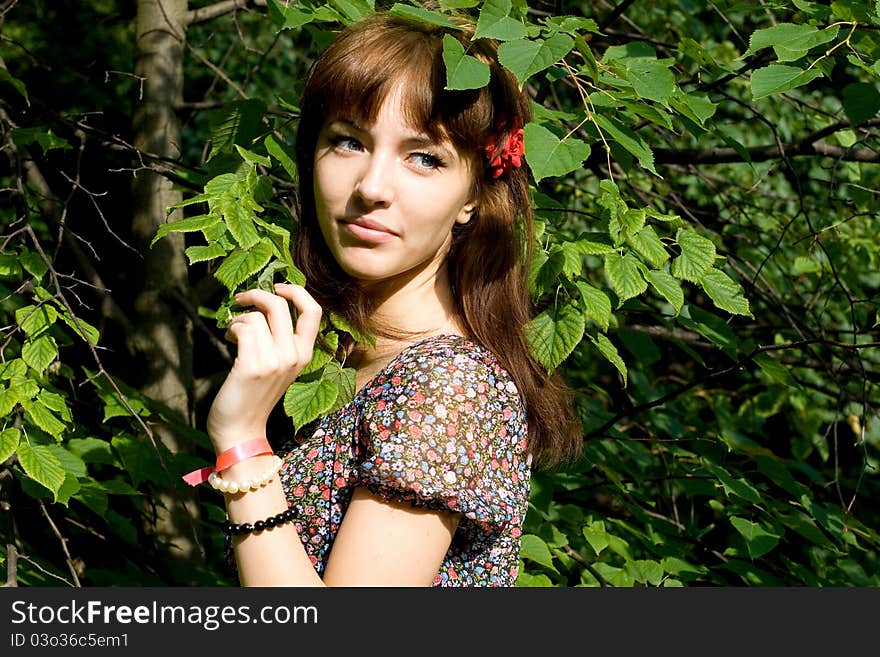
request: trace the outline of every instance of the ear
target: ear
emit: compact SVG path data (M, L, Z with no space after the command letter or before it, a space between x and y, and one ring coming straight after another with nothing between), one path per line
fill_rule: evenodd
M476 203L469 202L463 205L456 219L456 223L463 224L467 224L471 219L473 215L476 210Z

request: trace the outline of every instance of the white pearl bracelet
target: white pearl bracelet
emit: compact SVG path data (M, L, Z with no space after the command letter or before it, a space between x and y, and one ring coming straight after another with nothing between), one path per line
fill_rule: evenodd
M274 455L272 466L265 472L256 478L239 482L223 480L215 471L209 475L208 482L213 488L222 492L233 494L241 492L246 492L250 490L257 490L272 481L275 475L279 470L283 462L279 455Z

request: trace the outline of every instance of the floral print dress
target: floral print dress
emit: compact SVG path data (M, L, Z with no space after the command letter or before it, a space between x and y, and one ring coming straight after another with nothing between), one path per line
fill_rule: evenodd
M512 586L517 578L522 527L528 504L531 459L526 450L527 428L524 407L512 379L490 351L460 336L439 334L409 345L378 373L344 407L305 426L276 451L284 457L280 478L290 506L297 512L296 527L318 574L323 573L335 538L355 488L361 485L383 499L408 502L415 506L462 514L451 544L434 579L433 586Z

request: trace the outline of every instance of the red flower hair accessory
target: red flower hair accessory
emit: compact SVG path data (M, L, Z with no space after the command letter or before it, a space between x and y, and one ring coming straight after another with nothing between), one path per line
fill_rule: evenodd
M484 150L486 158L490 161L488 165L493 179L496 179L512 170L522 166L524 151L524 141L522 125L519 116L515 118L511 130L499 149L498 140L498 134L504 131L506 120L503 116L498 119L496 126L497 132L490 135L489 140Z

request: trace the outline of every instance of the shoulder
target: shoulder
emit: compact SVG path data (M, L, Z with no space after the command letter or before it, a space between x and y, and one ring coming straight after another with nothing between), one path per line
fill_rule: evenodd
M429 336L405 348L374 380L369 393L374 397L387 395L389 391L407 389L424 393L432 391L445 397L463 395L470 397L477 394L519 403L519 393L511 376L490 350L464 337L455 335Z
M386 438L403 434L415 439L444 437L444 441L451 439L481 446L481 451L524 451L527 431L525 409L513 379L494 354L486 348L460 336L445 335L431 337L411 345L401 353L373 381L367 392L365 415L374 437Z
M359 483L384 496L462 513L470 519L504 525L522 517L528 497L531 458L527 451L527 426L524 408L511 377L489 350L459 336L436 336L408 346L370 385L359 428Z

